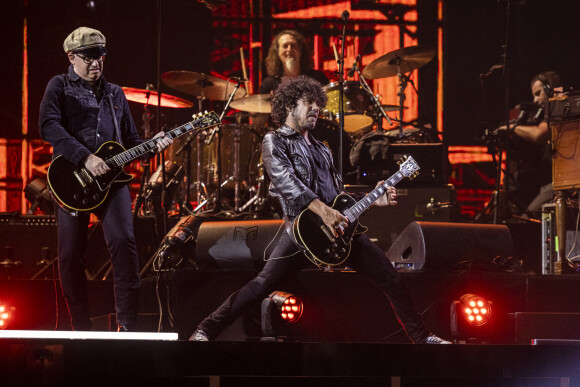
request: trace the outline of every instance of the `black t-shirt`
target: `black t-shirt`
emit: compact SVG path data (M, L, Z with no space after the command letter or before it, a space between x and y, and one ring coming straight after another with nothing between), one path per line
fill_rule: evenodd
M317 182L317 186L319 187L318 192L315 192L325 204L330 205L338 194L333 183L333 177L331 171L331 167L322 153L319 147L324 145L309 144L309 148L314 160L313 171L313 177Z

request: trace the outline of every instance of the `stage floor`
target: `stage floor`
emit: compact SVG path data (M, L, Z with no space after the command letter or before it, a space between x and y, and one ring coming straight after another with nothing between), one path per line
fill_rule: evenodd
M83 385L232 386L413 386L580 386L580 345L576 342L540 345L433 345L353 343L253 342L217 342L51 339L0 339L0 368L3 385Z

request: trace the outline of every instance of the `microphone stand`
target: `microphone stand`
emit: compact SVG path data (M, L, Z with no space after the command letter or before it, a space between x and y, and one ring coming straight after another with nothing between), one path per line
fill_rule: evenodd
M210 132L206 139L206 145L210 145L214 138L217 134L217 154L216 173L217 179L216 202L215 210L218 212L221 210L221 190L222 186L221 171L221 135L220 137L221 124L213 128ZM243 80L237 79L236 85L234 89L230 95L228 100L219 118L220 123L221 122L231 103L233 99Z
M341 54L338 60L338 73L339 95L339 144L338 167L338 172L341 177L343 176L343 136L342 136L344 128L344 108L343 104L344 96L344 62L346 25L350 14L346 9L342 14L343 25L341 38Z

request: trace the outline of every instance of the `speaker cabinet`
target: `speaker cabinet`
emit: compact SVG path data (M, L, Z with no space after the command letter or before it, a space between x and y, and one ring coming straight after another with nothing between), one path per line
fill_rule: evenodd
M56 250L57 232L56 221L54 217L39 215L22 215L14 213L5 213L0 215L0 279L29 279L38 271L43 268L46 261L50 261L52 251Z
M428 222L413 222L404 229L388 251L387 256L396 268L404 270L419 270L429 268L435 268L450 267L461 261L483 261L490 262L495 256L510 257L514 252L513 243L509 229L504 225Z
M262 268L265 262L284 230L284 220L255 220L253 221L230 221L204 222L198 230L195 252L195 259L198 266L203 269L249 269L258 270Z
M368 228L367 234L382 250L386 252L403 229L410 223L414 221L431 221L448 222L456 219L455 192L452 185L424 188L397 188L397 205L386 207L372 207L360 216L360 223ZM354 193L359 192L369 193L375 187L367 186L346 186L345 191Z

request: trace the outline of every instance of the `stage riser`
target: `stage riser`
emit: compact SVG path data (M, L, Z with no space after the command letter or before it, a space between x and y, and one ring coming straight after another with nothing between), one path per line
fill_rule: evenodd
M458 272L416 273L403 274L403 281L412 294L418 312L426 311L423 317L430 329L440 335L450 338L449 311L451 303L466 293L475 293L493 302L493 319L485 327L488 337L487 342L509 344L517 342L513 324L507 314L518 312L549 312L580 313L580 305L568 296L580 286L580 277L570 276L558 276L542 277L479 272ZM370 342L383 341L404 343L408 341L397 322L386 299L367 279L355 273L327 273L316 271L302 271L284 281L275 289L300 295L304 302L304 314L298 323L280 330L280 334L308 341L325 341ZM206 272L178 271L173 278L172 296L174 300L175 329L182 338L187 338L202 319L210 313L233 292L253 277L255 273L243 271L212 271ZM217 339L223 340L243 340L259 336L259 304L248 313L239 319ZM551 331L547 329L545 338L549 338ZM557 331L559 327L553 326L553 332Z

